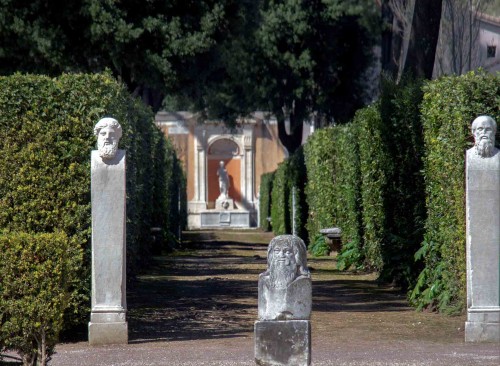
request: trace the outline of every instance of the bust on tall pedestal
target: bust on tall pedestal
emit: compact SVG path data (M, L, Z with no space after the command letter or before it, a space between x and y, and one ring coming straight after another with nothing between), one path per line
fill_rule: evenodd
M126 344L128 340L128 327L126 318L126 202L125 151L117 149L122 133L121 125L114 118L104 118L97 123L94 130L97 140L98 149L91 152L91 200L92 222L92 274L91 313L89 325L89 341L90 345L115 344Z
M475 146L467 151L466 162L466 245L467 267L467 320L465 326L465 342L500 342L500 152L495 146L496 122L490 116L480 116L473 121L472 130L475 141Z

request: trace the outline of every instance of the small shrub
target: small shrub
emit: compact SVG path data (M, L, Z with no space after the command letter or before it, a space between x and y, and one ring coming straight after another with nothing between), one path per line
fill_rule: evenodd
M8 233L0 234L0 319L1 323L0 334L0 344L4 344L5 348L17 351L21 356L25 366L38 364L44 366L48 363L53 352L59 333L62 328L64 311L69 306L71 295L70 288L75 286L77 270L81 267L82 251L63 232L55 233L30 234L26 233Z
M331 250L330 246L327 244L325 236L319 233L309 245L308 250L314 257L326 256L330 254Z

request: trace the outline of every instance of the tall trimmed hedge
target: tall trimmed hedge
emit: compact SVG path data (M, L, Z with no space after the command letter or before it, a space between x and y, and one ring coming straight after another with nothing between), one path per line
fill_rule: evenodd
M334 128L325 128L316 131L308 139L304 147L305 163L307 170L307 178L306 195L309 208L309 213L307 223L307 228L310 242L313 242L320 229L340 225L334 221L334 213L335 201L333 175L334 177L334 156L335 146L332 142L334 133Z
M356 126L352 124L344 126L336 126L320 130L310 137L305 147L305 158L307 169L308 183L306 187L307 199L310 210L307 227L311 243L318 234L320 229L336 226L342 228L342 250L338 258L341 269L353 265L360 266L363 262L360 199L360 173Z
M357 126L360 159L361 193L362 218L365 264L370 268L381 271L384 266L383 249L386 232L386 213L385 208L386 200L387 172L389 161L386 148L383 139L383 122L380 116L378 105L372 105L357 112L353 121Z
M406 288L414 284L416 278L421 268L421 263L415 262L414 257L422 242L423 238L425 215L425 188L423 174L423 157L424 151L422 123L419 109L423 95L421 88L423 82L406 77L397 85L389 81L384 81L379 105L382 123L382 135L387 156L385 160L386 179L385 192L386 198L384 203L386 232L382 253L384 265L381 275L382 279L390 282L394 282Z
M146 261L151 251L151 226L160 226L166 233L170 232L172 223L179 219L177 211L177 194L171 193L172 187L184 185L182 174L172 169L175 153L172 147L164 141L160 131L153 125L153 113L138 100L132 99L124 87L107 74L90 75L80 74L67 74L56 78L17 74L9 77L0 77L0 191L0 230L20 231L32 233L63 231L79 246L85 250L86 257L78 277L82 280L73 293L73 306L81 306L79 313L82 317L86 315L88 303L90 237L91 231L90 196L90 151L95 148L94 126L99 119L105 116L112 116L120 122L124 132L119 148L127 150L127 262L129 271L134 272L140 263ZM168 207L176 207L175 210L164 211Z
M425 266L411 295L411 299L417 307L431 306L443 311L454 312L464 309L466 296L465 241L465 151L473 145L470 129L471 122L479 115L487 114L500 121L500 76L482 72L476 73L472 72L458 77L446 77L427 83L424 87L424 98L421 111L423 120L425 143L425 173L427 217L425 225L425 239L422 247L416 256L425 258Z
M287 234L291 234L293 230L293 197L292 193L295 192L295 220L296 234L303 239L307 241L307 234L305 228L306 220L308 209L305 200L306 170L304 162L304 153L301 147L295 153L280 164L274 175L271 197L271 216L272 230L276 235Z
M352 122L344 126L336 126L315 132L306 145L306 163L308 170L307 198L311 209L308 225L310 239L314 238L322 227L339 226L343 231L343 245L339 257L339 267L362 266L380 271L381 279L407 286L414 281L419 269L413 258L422 240L424 211L424 195L422 172L422 156L423 152L422 131L418 109L421 99L420 83L408 79L398 85L386 82L379 102L358 111Z
M259 190L259 205L260 227L265 231L272 231L271 223L268 218L270 218L271 214L271 196L272 188L274 177L274 172L272 172L261 175L261 182Z

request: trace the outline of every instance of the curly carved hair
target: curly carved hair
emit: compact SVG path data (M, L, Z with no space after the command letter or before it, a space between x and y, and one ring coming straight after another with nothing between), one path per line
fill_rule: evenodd
M95 125L94 130L94 135L97 136L102 128L111 127L115 130L118 139L121 139L122 135L122 128L118 121L115 119L110 117L107 117L103 118Z

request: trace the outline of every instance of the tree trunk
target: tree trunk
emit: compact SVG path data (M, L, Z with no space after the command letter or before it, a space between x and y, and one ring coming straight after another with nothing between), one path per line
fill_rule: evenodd
M393 53L392 49L393 35L393 26L394 16L392 11L389 5L389 0L383 0L381 7L382 22L381 51L381 64L382 70L391 75L393 75L393 59L392 57Z
M278 114L277 118L278 122L278 136L281 142L288 152L290 156L300 147L302 142L303 126L303 121L298 119L293 113L290 116L290 134L287 134L285 127L285 118L282 114Z
M158 90L143 85L139 85L133 90L132 95L135 97L140 97L143 103L151 107L154 113L158 112L162 105L164 94Z
M410 39L404 69L404 73L409 73L418 78L432 79L434 61L436 52L436 48L439 36L439 31L442 8L442 0L416 0L412 24Z

